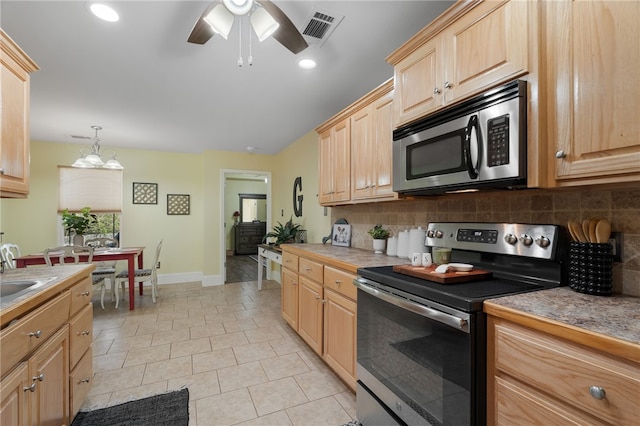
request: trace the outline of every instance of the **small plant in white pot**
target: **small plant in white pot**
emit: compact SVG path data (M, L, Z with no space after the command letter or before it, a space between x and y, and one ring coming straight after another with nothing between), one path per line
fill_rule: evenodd
M386 240L390 235L389 231L383 228L381 224L376 225L368 231L369 235L373 238L373 248L375 253L383 253L385 249L386 244Z

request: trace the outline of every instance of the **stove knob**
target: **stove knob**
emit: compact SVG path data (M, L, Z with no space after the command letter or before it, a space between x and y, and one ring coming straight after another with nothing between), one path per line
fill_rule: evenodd
M427 233L427 237L432 238L434 237L434 231L432 230L428 230Z
M506 234L504 238L505 242L511 245L515 245L516 244L518 240L516 236L512 234Z
M434 232L435 238L442 238L443 236L443 232L439 230L437 230Z
M537 245L543 248L545 248L549 246L551 242L550 239L542 235L542 236L537 237L535 241Z
M522 234L520 237L520 241L526 246L530 246L533 242L533 238L530 236L526 234Z

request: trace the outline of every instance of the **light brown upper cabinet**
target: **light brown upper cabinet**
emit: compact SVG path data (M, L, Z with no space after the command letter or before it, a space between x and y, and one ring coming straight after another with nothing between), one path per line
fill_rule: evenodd
M29 73L36 71L38 67L25 53L5 32L0 29L0 87L2 88L1 103L0 146L0 197L8 197L25 198L29 192L30 158L29 118L30 104L30 80Z
M555 185L568 186L603 183L640 181L640 83L638 78L640 66L640 1L565 1L545 2L547 23L548 73L548 129L550 144L548 156L550 164L555 164Z
M529 2L521 1L463 1L454 5L387 58L394 67L395 88L394 103L394 128L407 123L434 111L504 82L528 73L529 41Z
M345 119L320 133L319 146L319 203L322 205L340 204L350 199L350 122L348 118Z
M392 154L393 82L389 81L372 93L373 100L370 104L355 112L351 117L351 200L392 199L398 195L392 191Z

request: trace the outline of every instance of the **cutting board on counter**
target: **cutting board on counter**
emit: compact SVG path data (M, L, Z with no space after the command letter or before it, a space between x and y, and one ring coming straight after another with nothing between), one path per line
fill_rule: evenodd
M435 273L436 266L427 267L407 265L393 265L393 271L402 274L444 284L467 282L490 278L492 276L492 272L485 270L475 268L468 272L461 272L449 271L445 273Z

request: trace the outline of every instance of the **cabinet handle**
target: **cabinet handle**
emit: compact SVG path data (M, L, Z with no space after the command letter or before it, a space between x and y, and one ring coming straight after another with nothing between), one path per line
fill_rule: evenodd
M42 334L42 331L40 330L38 330L34 332L30 332L28 335L29 337L33 337L40 338Z
M313 268L306 267L305 270L307 272L311 271L312 269Z
M4 168L0 168L0 175L4 175L5 173L5 172Z
M447 82L444 83L444 88L449 89L452 87L452 84L447 81Z
M436 86L433 90L433 92L436 96L437 95L441 93L440 88L439 90Z
M560 150L556 152L555 155L556 158L561 159L566 157L566 153L562 150Z
M85 378L78 381L79 384L84 383L88 383L90 382L90 378L88 377Z
M295 286L299 283L296 282L292 282L292 285Z
M77 334L82 335L86 336L90 334L90 330L85 330L80 332Z
M36 383L35 382L30 385L30 386L22 388L25 393L26 391L35 392L36 387Z
M43 381L45 377L44 373L41 373L37 376L32 377L32 378L35 383L36 379L38 381Z
M89 296L90 294L90 292L88 291L81 293L80 296Z
M342 283L342 281L338 279L335 280L336 285L340 286Z
M589 394L596 399L600 400L604 399L606 395L605 392L604 388L603 388L599 386L591 386L589 389Z

